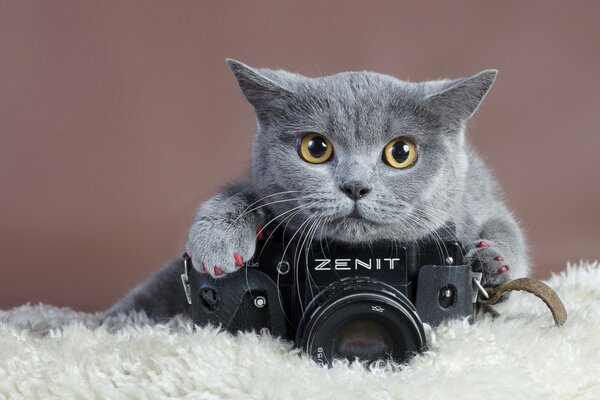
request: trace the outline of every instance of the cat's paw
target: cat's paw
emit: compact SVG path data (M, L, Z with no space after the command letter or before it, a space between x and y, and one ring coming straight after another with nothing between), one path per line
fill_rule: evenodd
M467 261L475 272L483 272L481 284L485 287L489 286L494 287L499 285L510 278L510 266L508 262L495 246L493 242L486 240L480 240L474 243L474 247L467 253L466 258Z
M235 271L243 266L254 254L256 247L256 241L262 239L262 232L260 226L244 226L237 229L231 229L225 230L207 226L197 226L190 234L186 246L186 250L192 261L194 268L201 272L210 274L213 277L222 277L227 274Z

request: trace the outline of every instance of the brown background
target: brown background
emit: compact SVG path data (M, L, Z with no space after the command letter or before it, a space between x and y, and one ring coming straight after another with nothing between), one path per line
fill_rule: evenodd
M436 5L398 2L342 1L338 2L176 1L153 2L27 1L0 1L0 309L38 301L88 310L102 309L172 256L180 254L196 205L226 182L242 174L247 165L255 123L251 108L243 101L223 59L232 56L252 65L286 68L313 76L345 70L374 70L413 80L463 76L491 66L500 69L498 81L471 125L471 136L505 187L509 201L528 232L538 277L563 269L566 261L600 258L599 176L600 58L600 2L440 2Z

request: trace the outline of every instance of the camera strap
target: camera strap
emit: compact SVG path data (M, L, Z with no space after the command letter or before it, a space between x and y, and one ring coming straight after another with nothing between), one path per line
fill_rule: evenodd
M497 287L484 289L488 298L479 298L477 303L484 312L489 312L494 317L501 315L491 306L501 301L504 295L513 291L524 291L532 294L538 297L544 302L551 312L556 326L561 326L567 321L567 312L561 300L555 291L541 281L531 278L520 278L512 280L507 280ZM486 297L484 294L482 297Z
M191 290L189 279L189 273L192 266L191 260L190 256L185 252L182 257L183 263L183 274L181 274L181 279L183 287L188 304L192 305Z

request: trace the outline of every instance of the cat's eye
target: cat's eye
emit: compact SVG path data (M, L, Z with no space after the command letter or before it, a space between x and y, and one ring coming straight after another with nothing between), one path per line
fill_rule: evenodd
M302 137L299 143L299 154L301 158L310 163L317 164L323 163L329 160L333 153L333 145L327 138L317 133L309 133Z
M397 169L403 169L409 167L415 163L417 156L416 145L410 139L404 138L397 138L388 143L385 147L382 158L390 166Z

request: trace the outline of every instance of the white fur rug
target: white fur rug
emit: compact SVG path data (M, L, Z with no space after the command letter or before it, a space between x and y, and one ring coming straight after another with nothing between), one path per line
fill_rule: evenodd
M550 313L535 296L514 293L508 302L497 307L503 316L495 320L487 317L473 325L459 321L448 323L428 333L430 350L403 367L390 366L368 370L359 365L338 365L331 369L324 369L290 350L290 345L270 337L247 334L236 337L210 329L194 331L188 321L176 319L166 325L150 326L141 314L113 320L110 328L97 326L98 316L45 305L28 305L0 312L0 399L157 399L170 398L195 399L469 399L600 399L600 266L597 262L566 266L566 271L549 279L547 283L558 291L569 313L568 322L562 328L554 328Z

